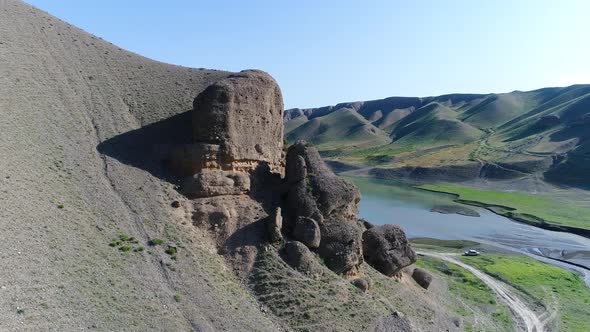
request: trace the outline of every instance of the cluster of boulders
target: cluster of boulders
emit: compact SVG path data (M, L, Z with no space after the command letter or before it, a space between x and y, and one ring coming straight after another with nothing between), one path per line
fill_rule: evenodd
M400 227L390 225L367 228L358 218L359 191L352 183L335 175L322 160L317 150L304 142L298 142L290 146L286 154L283 150L283 107L280 89L272 77L262 71L243 71L209 86L194 100L193 121L193 143L172 148L167 158L167 165L177 174L182 176L180 189L188 197L194 200L193 218L195 225L204 226L214 231L219 246L238 252L247 252L252 256L263 238L271 242L284 244L280 252L286 262L300 272L310 275L318 275L322 269L316 255L320 257L327 267L336 273L352 276L357 275L360 265L365 261L388 277L397 274L402 268L415 262L416 256ZM368 284L356 280L359 288L366 289ZM258 221L264 221L262 229L257 228ZM267 186L270 181L274 186Z
M288 148L285 181L287 185L285 204L286 215L285 232L288 236L318 253L328 267L336 273L355 275L360 265L365 261L385 275L392 276L400 272L402 268L415 262L416 256L408 242L402 229L394 225L373 226L358 220L358 204L360 200L360 193L353 184L333 173L322 160L317 150L301 140ZM359 285L361 289L366 286Z
M311 249L315 249L330 269L338 273L354 273L363 261L361 242L362 230L357 220L358 206L360 195L356 187L344 179L337 176L325 165L316 149L309 146L304 142L299 142L289 147L287 152L286 172L285 176L286 190L285 209L286 215L285 232L292 238L304 244Z

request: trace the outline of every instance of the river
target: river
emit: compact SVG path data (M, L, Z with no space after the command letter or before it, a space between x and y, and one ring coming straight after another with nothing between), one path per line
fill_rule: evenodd
M398 224L403 228L409 238L424 237L452 240L470 240L530 255L546 262L580 272L590 287L590 239L573 234L546 230L513 221L482 208L470 207L480 213L480 217L472 217L453 214L442 214L429 211L436 205L457 205L451 195L435 193L421 190L402 183L380 180L352 178L362 192L359 215L375 224Z

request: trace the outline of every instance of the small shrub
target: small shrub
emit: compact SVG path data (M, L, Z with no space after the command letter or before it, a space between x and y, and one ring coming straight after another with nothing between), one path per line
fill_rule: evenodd
M157 238L153 238L155 239L152 239L148 241L148 245L152 246L156 246L161 245L165 242L162 240Z
M58 205L57 206L58 209L63 209L64 207L64 205L62 204L60 204Z
M119 235L119 239L122 241L127 242L133 240L133 237L130 237L124 234L120 234L122 235Z
M176 302L180 302L181 300L181 296L180 294L176 294L175 296L174 294L174 299Z
M126 252L131 250L132 248L130 246L124 245L120 247L119 246L119 250L123 252Z
M132 251L136 252L140 252L144 251L144 247L141 246L136 248Z
M177 252L178 251L176 247L172 246L169 245L165 251L168 255L175 255Z

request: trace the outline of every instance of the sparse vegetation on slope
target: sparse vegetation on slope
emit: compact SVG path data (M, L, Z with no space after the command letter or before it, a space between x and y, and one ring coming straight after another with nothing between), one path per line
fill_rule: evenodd
M18 0L0 1L0 69L0 107L2 114L0 125L0 188L0 221L3 237L0 246L3 264L12 268L0 270L0 330L55 331L90 329L103 331L276 330L276 325L260 311L251 295L243 289L233 273L191 226L185 227L181 222L189 222L181 211L170 207L169 202L178 199L178 193L157 169L153 149L157 140L166 135L167 140L156 143L184 142L183 131L190 122L186 117L195 97L212 83L228 76L228 72L175 66L154 61L122 49ZM172 271L170 256L152 247L140 254L141 246L153 237L161 237L192 249L180 249ZM182 294L185 305L174 300L175 291ZM129 237L122 242L120 233ZM203 246L197 249L191 240ZM112 139L115 144L102 144ZM121 244L109 247L113 241ZM172 238L172 231L180 235Z
M258 257L249 281L250 286L265 310L269 310L283 322L290 325L295 331L315 331L322 330L345 331L370 331L376 318L380 316L386 317L395 312L400 312L409 317L420 330L430 330L434 325L438 329L459 330L454 321L460 325L461 320L453 310L469 312L469 305L448 295L448 290L444 287L433 287L427 291L422 289L405 275L402 280L386 277L366 264L361 265L361 276L371 281L369 289L365 294L347 280L335 275L322 264L323 274L315 278L299 273L288 266L279 256L276 248L270 247ZM481 321L490 321L481 311Z

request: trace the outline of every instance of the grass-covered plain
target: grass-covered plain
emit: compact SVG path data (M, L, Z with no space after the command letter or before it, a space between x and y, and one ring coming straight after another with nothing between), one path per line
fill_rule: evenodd
M590 229L590 209L555 199L545 196L514 192L508 192L481 190L469 187L445 183L420 185L419 188L438 192L455 194L463 202L487 206L497 206L494 211L508 217L517 217L525 219L533 223L540 223L544 222L552 224L561 225L579 228Z
M496 254L487 254L476 257L462 257L461 260L509 284L539 301L547 308L556 312L556 319L553 323L554 330L563 331L590 331L590 290L579 276L571 272L536 260L526 256L508 256Z

